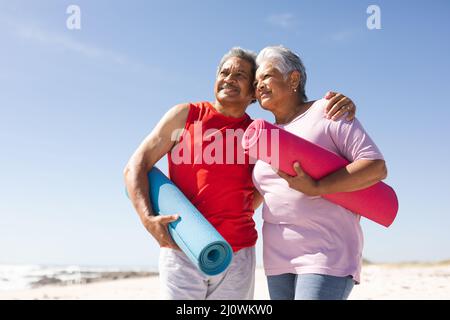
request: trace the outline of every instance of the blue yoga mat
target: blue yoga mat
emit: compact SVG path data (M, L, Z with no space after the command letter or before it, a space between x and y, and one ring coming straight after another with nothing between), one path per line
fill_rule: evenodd
M194 264L204 273L211 276L219 274L226 270L231 262L233 253L231 247L226 241L186 197L176 185L170 180L157 168L155 166L148 174L150 189L150 198L153 208L155 214L162 215L169 215L178 214L180 218L176 221L169 224L169 232L176 243Z

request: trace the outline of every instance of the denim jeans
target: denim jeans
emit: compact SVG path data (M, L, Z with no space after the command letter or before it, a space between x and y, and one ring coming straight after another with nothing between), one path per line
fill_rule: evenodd
M292 274L288 273L286 274L276 275L267 277L270 298L273 300L346 300L348 297L354 285L354 281L351 276L341 277L318 274Z

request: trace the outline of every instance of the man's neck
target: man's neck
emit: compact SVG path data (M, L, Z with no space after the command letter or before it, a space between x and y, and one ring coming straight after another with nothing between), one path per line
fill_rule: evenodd
M218 112L226 116L235 118L239 118L243 116L244 116L247 106L234 104L230 104L224 105L219 102L216 100L213 106Z

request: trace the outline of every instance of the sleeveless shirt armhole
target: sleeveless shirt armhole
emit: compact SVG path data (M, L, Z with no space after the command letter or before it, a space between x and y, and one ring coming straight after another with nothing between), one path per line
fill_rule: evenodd
M182 135L181 135L179 140L178 143L180 143L183 139L186 133L187 131L188 133L188 127L191 122L193 115L193 111L195 107L195 104L191 103L189 103L189 109L188 114L183 130Z

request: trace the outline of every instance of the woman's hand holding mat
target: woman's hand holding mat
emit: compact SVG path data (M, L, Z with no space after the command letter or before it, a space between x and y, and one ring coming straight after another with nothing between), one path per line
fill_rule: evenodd
M319 179L332 173L348 165L349 161L332 152L265 121L259 119L252 122L245 132L242 141L242 145L245 151L251 158L263 161L292 176L298 175L293 168L293 164L298 161L302 169L314 179ZM394 221L398 210L398 202L397 197L393 189L383 182L378 182L374 186L351 192L343 192L321 195L326 199L364 217L387 227Z

